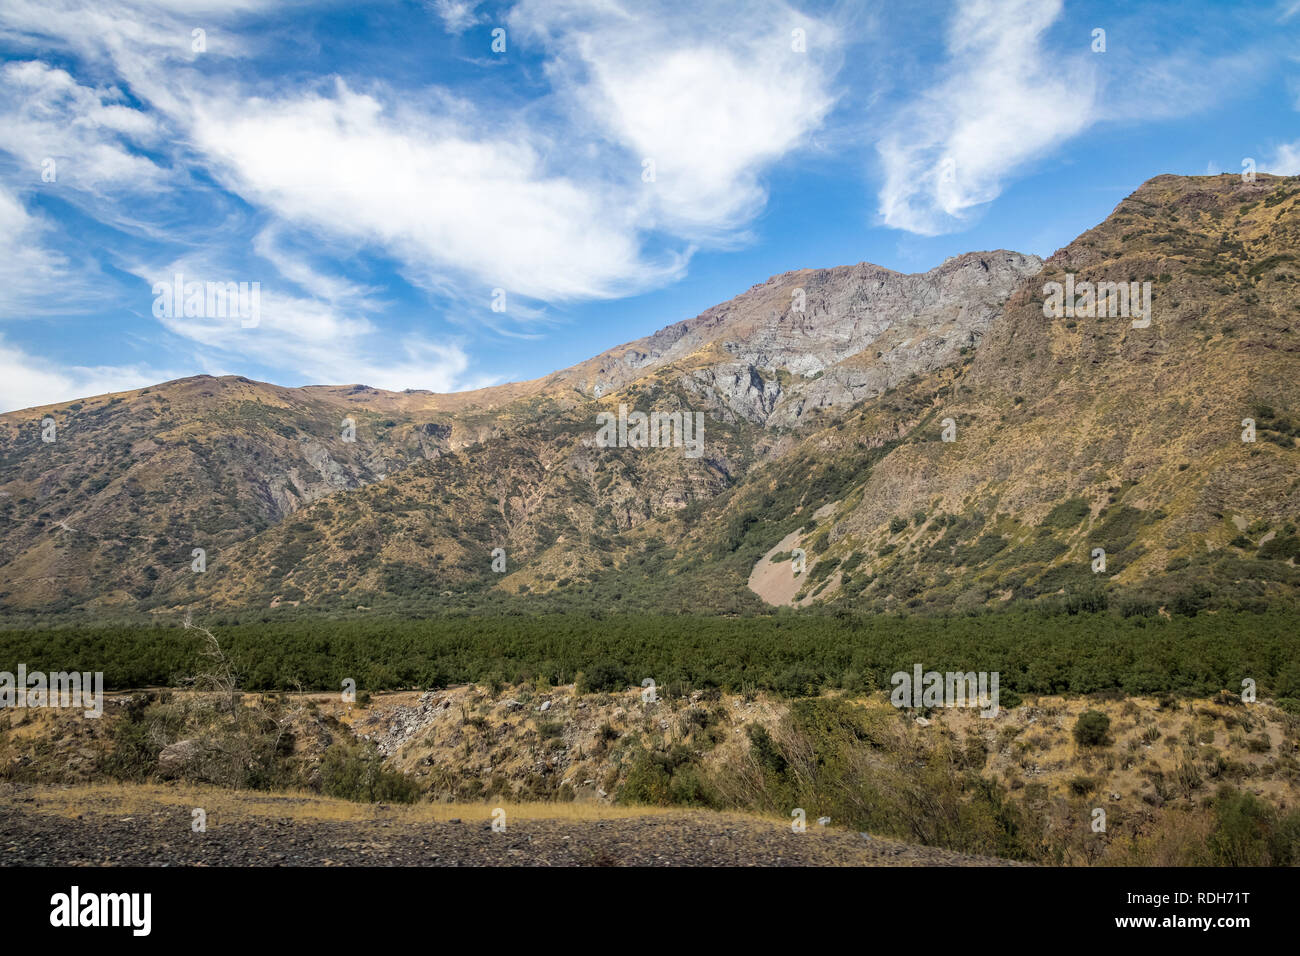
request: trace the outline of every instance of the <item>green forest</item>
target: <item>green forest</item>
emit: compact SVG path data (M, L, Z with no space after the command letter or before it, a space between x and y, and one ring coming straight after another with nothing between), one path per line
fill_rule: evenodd
M574 616L444 615L422 620L359 615L343 619L276 618L229 624L205 620L237 667L245 690L336 689L349 677L366 691L438 687L457 683L578 682L580 690L607 690L653 678L660 687L690 689L715 687L732 693L765 690L791 696L812 695L833 687L857 692L888 687L890 675L919 663L927 669L999 672L1004 706L1013 706L1015 695L1060 693L1137 695L1239 693L1244 679L1255 680L1260 697L1300 700L1300 617L1289 611L1203 613L1193 617L1128 617L1109 611L1061 615L1021 610L965 617L776 614L757 618L647 615ZM0 630L0 669L104 671L106 687L182 686L202 668L200 634L175 626L122 624Z

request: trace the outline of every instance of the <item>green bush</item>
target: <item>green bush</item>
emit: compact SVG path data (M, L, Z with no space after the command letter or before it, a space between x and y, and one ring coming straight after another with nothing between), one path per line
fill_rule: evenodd
M683 745L677 744L666 750L642 750L634 758L617 798L619 803L629 804L713 806L714 802L694 754Z
M1233 790L1225 785L1216 796L1214 803L1215 826L1205 844L1210 864L1221 866L1289 866L1300 862L1300 811L1293 810L1284 817L1271 806L1248 792Z
M1094 613L1107 610L1109 601L1108 596L1103 586L1097 583L1092 583L1067 594L1064 606L1067 614L1074 615L1082 613Z
M1089 710L1080 715L1073 729L1073 735L1076 742L1081 746L1101 746L1106 743L1110 726L1110 718L1104 713L1094 710Z
M419 796L419 789L415 782L401 773L385 769L382 764L383 758L371 743L359 744L337 743L327 749L320 768L321 789L327 795L358 802L415 803Z
M1062 502L1053 508L1040 523L1040 527L1068 530L1077 526L1090 512L1090 507L1085 498L1075 497Z
M426 686L431 674L452 683L529 681L545 673L553 685L572 683L581 674L580 690L617 691L650 675L663 688L674 680L736 694L745 689L806 691L852 672L869 678L874 689L888 689L887 676L917 660L937 670L1000 671L1002 696L1122 691L1129 696L1209 696L1251 673L1265 696L1300 698L1300 669L1295 664L1300 615L1278 607L1173 617L1122 616L1121 612L1063 614L1046 606L979 615L882 616L837 609L728 618L689 613L672 616L636 614L507 616L462 614L412 620L354 615L338 619L281 619L212 627L234 659L246 661L244 687L249 690L337 690L342 677L365 674L382 660L386 687L357 679L369 691ZM164 685L203 666L198 642L179 628L138 625L0 629L0 660L25 661L30 670L59 671L75 660L83 670L103 671L106 690ZM874 582L901 595L910 582L881 574ZM1283 570L1277 562L1239 561Z
M629 682L626 677L625 672L617 665L608 661L598 661L582 672L576 684L576 691L580 694L599 692L611 692L624 689Z
M780 776L786 771L788 763L777 747L772 737L765 727L759 724L751 724L747 731L751 741L750 752L758 764L766 771Z

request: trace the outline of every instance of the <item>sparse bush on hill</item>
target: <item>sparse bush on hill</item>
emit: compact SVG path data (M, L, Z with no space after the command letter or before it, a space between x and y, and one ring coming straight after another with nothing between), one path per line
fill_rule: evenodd
M619 802L663 806L675 805L690 806L713 806L715 802L694 754L683 745L677 744L665 749L642 749L636 753L618 795Z
M403 774L384 768L381 756L371 743L338 743L328 749L320 766L320 781L322 792L328 795L358 802L412 803L419 799L419 786Z
M1082 714L1078 719L1073 730L1073 737L1080 746L1090 747L1101 746L1107 742L1110 725L1110 718L1105 714L1095 710L1089 710Z

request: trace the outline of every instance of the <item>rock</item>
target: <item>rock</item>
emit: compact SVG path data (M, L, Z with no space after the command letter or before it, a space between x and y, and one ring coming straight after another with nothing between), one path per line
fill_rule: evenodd
M823 827L828 826L831 822L831 817L819 817L817 820L817 824Z
M171 776L177 774L191 761L200 755L203 751L203 745L196 739L187 739L172 743L163 748L157 759L157 769L162 776Z
M539 712L545 712L549 710L552 702L548 700L543 702L539 708L538 707Z
M598 356L591 392L595 398L714 343L729 358L680 376L677 382L729 420L742 419L768 427L792 427L828 408L855 404L883 392L914 373L923 373L955 362L962 349L977 344L1019 282L1042 267L1038 257L1000 251L960 255L925 273L907 276L867 263L777 276L729 301L626 347ZM771 317L788 313L794 283L806 291L807 310L773 322ZM854 355L880 353L883 359L873 362L845 362ZM761 373L777 366L793 373L785 381Z
M928 727L931 722L927 718L923 717L915 717L915 723L919 726L924 727Z

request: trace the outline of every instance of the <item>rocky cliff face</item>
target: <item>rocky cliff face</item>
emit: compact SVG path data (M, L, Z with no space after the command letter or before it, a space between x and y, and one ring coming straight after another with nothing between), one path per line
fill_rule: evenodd
M935 371L976 346L1013 288L1042 267L1038 257L1003 250L958 256L925 273L906 275L870 264L784 273L701 315L604 354L568 372L583 392L597 398L628 386L664 366L681 366L680 385L708 402L759 425L796 427L816 410L850 405L877 395L913 375Z
M1294 289L1300 275L1293 246L1300 231L1300 180L1268 177L1246 184L1237 177L1158 177L1143 185L1104 222L1049 258L1042 272L1019 285L954 388L935 393L926 414L833 512L824 536L823 597L837 593L841 582L825 569L852 561L850 588L877 608L999 604L1017 599L1123 590L1145 594L1154 605L1293 599L1300 518L1300 338ZM1150 323L1122 314L1045 315L1048 282L1083 284L1148 282L1152 291ZM943 440L943 422L953 423L952 441Z

